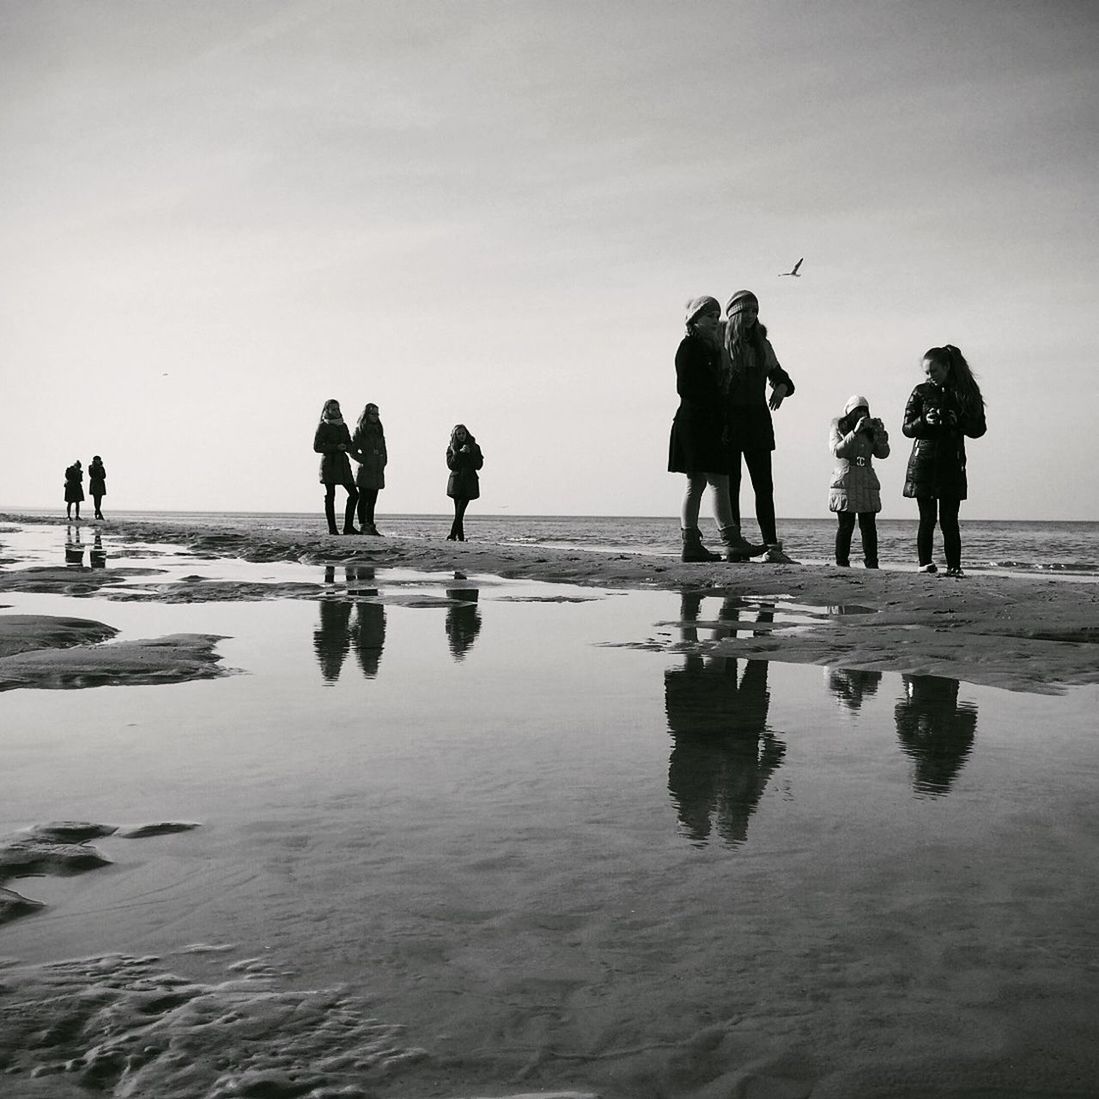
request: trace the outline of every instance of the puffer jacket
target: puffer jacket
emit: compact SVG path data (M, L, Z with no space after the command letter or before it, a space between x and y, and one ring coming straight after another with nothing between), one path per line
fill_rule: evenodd
M906 472L903 496L910 498L921 497L943 497L962 500L967 498L966 454L964 437L979 438L988 430L983 409L966 415L950 391L928 381L916 386L906 406L902 428L903 434L914 441ZM941 419L949 419L953 414L953 422L927 423L927 411L937 409Z
M837 461L832 474L829 492L829 510L833 512L874 513L881 511L880 483L872 464L872 458L885 459L890 453L888 433L880 420L871 420L872 430L868 432L854 430L844 431L846 417L832 419L830 431L830 448Z

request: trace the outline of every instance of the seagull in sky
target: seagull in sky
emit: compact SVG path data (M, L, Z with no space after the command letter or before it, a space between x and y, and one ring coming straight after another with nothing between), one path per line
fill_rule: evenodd
M804 256L796 262L791 271L780 273L780 277L801 277L799 273L799 269L804 260Z

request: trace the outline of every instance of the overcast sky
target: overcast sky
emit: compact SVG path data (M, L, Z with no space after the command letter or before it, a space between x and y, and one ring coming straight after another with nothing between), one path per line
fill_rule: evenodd
M894 455L880 464L885 518L915 517L915 504L899 496L909 447L899 421L926 347L952 341L967 354L987 397L989 434L970 445L969 517L1099 519L1099 257L1099 5L1048 0L787 3L780 0L702 2L278 0L0 0L0 506L62 506L63 467L101 453L109 471L107 509L321 510L312 435L324 400L335 395L352 423L367 400L380 404L391 457L378 512L448 512L444 451L452 424L466 422L484 449L481 512L675 515L683 477L666 473L668 431L676 406L673 360L688 296L755 289L775 349L798 389L776 416L776 504L780 516L827 516L828 425L852 392L864 393L893 434ZM802 279L777 277L803 255Z

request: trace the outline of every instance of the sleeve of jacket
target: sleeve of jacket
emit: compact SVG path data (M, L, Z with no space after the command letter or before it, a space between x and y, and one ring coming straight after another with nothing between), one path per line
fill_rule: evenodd
M712 399L712 392L706 385L706 372L708 368L703 350L696 339L684 339L678 348L675 359L677 392L679 396L693 402L702 402Z
M472 468L479 471L483 466L483 455L479 444L473 444L471 456L470 454Z
M351 438L351 443L347 452L352 459L361 464L364 460L364 456L362 450L362 434L357 427Z
M795 391L795 386L790 376L779 364L770 341L765 338L766 375L773 389L781 384L787 387L786 397L792 396Z
M325 440L324 424L322 424L317 427L314 438L313 448L315 452L323 454L333 452L336 448Z
M983 404L978 412L963 415L959 423L959 427L966 436L976 439L986 434L987 427Z
M830 431L830 442L831 452L838 458L849 458L855 438L855 432L842 433L838 425L838 421L834 421Z
M453 448L448 446L446 453L446 460L448 468L453 471L458 469L459 464L458 457Z
M922 391L918 386L910 396L906 405L902 426L902 432L905 437L917 439L933 438L940 433L939 428L928 425L924 422L924 403Z
M873 432L873 448L872 452L874 457L880 459L884 459L888 457L890 453L890 446L888 432L883 426Z

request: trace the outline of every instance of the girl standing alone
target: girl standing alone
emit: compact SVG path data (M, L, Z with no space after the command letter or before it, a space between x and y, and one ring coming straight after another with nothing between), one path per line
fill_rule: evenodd
M355 481L359 492L358 505L358 516L362 534L380 536L375 523L375 509L378 492L385 487L384 469L387 463L387 453L384 433L378 406L368 402L359 418L352 439L352 455L359 464Z
M335 517L335 490L337 485L343 485L347 492L343 534L358 534L353 524L358 494L352 475L348 453L351 448L351 439L349 431L342 417L339 402L330 398L323 406L321 418L316 430L314 440L314 451L322 455L318 479L326 486L325 511L329 534L339 534Z
M469 501L479 498L479 479L477 471L483 467L483 456L479 446L464 424L457 424L452 430L446 454L447 465L451 472L448 479L447 494L454 502L455 516L447 540L465 541L463 519Z
M960 502L967 498L966 455L964 437L979 438L986 433L985 407L981 391L964 356L954 344L928 349L921 364L928 380L916 386L907 402L902 429L904 436L914 439L902 495L917 500L920 515L917 542L919 570L926 573L938 572L932 558L935 521L941 526L948 576L961 577Z
M848 567L853 530L857 518L861 534L865 568L878 569L876 513L881 510L880 483L872 465L872 458L886 459L890 452L888 434L881 420L870 418L869 401L861 395L854 395L846 402L843 416L832 420L830 435L830 447L837 460L830 486L829 509L837 515L838 525L835 541L835 563L841 567Z

